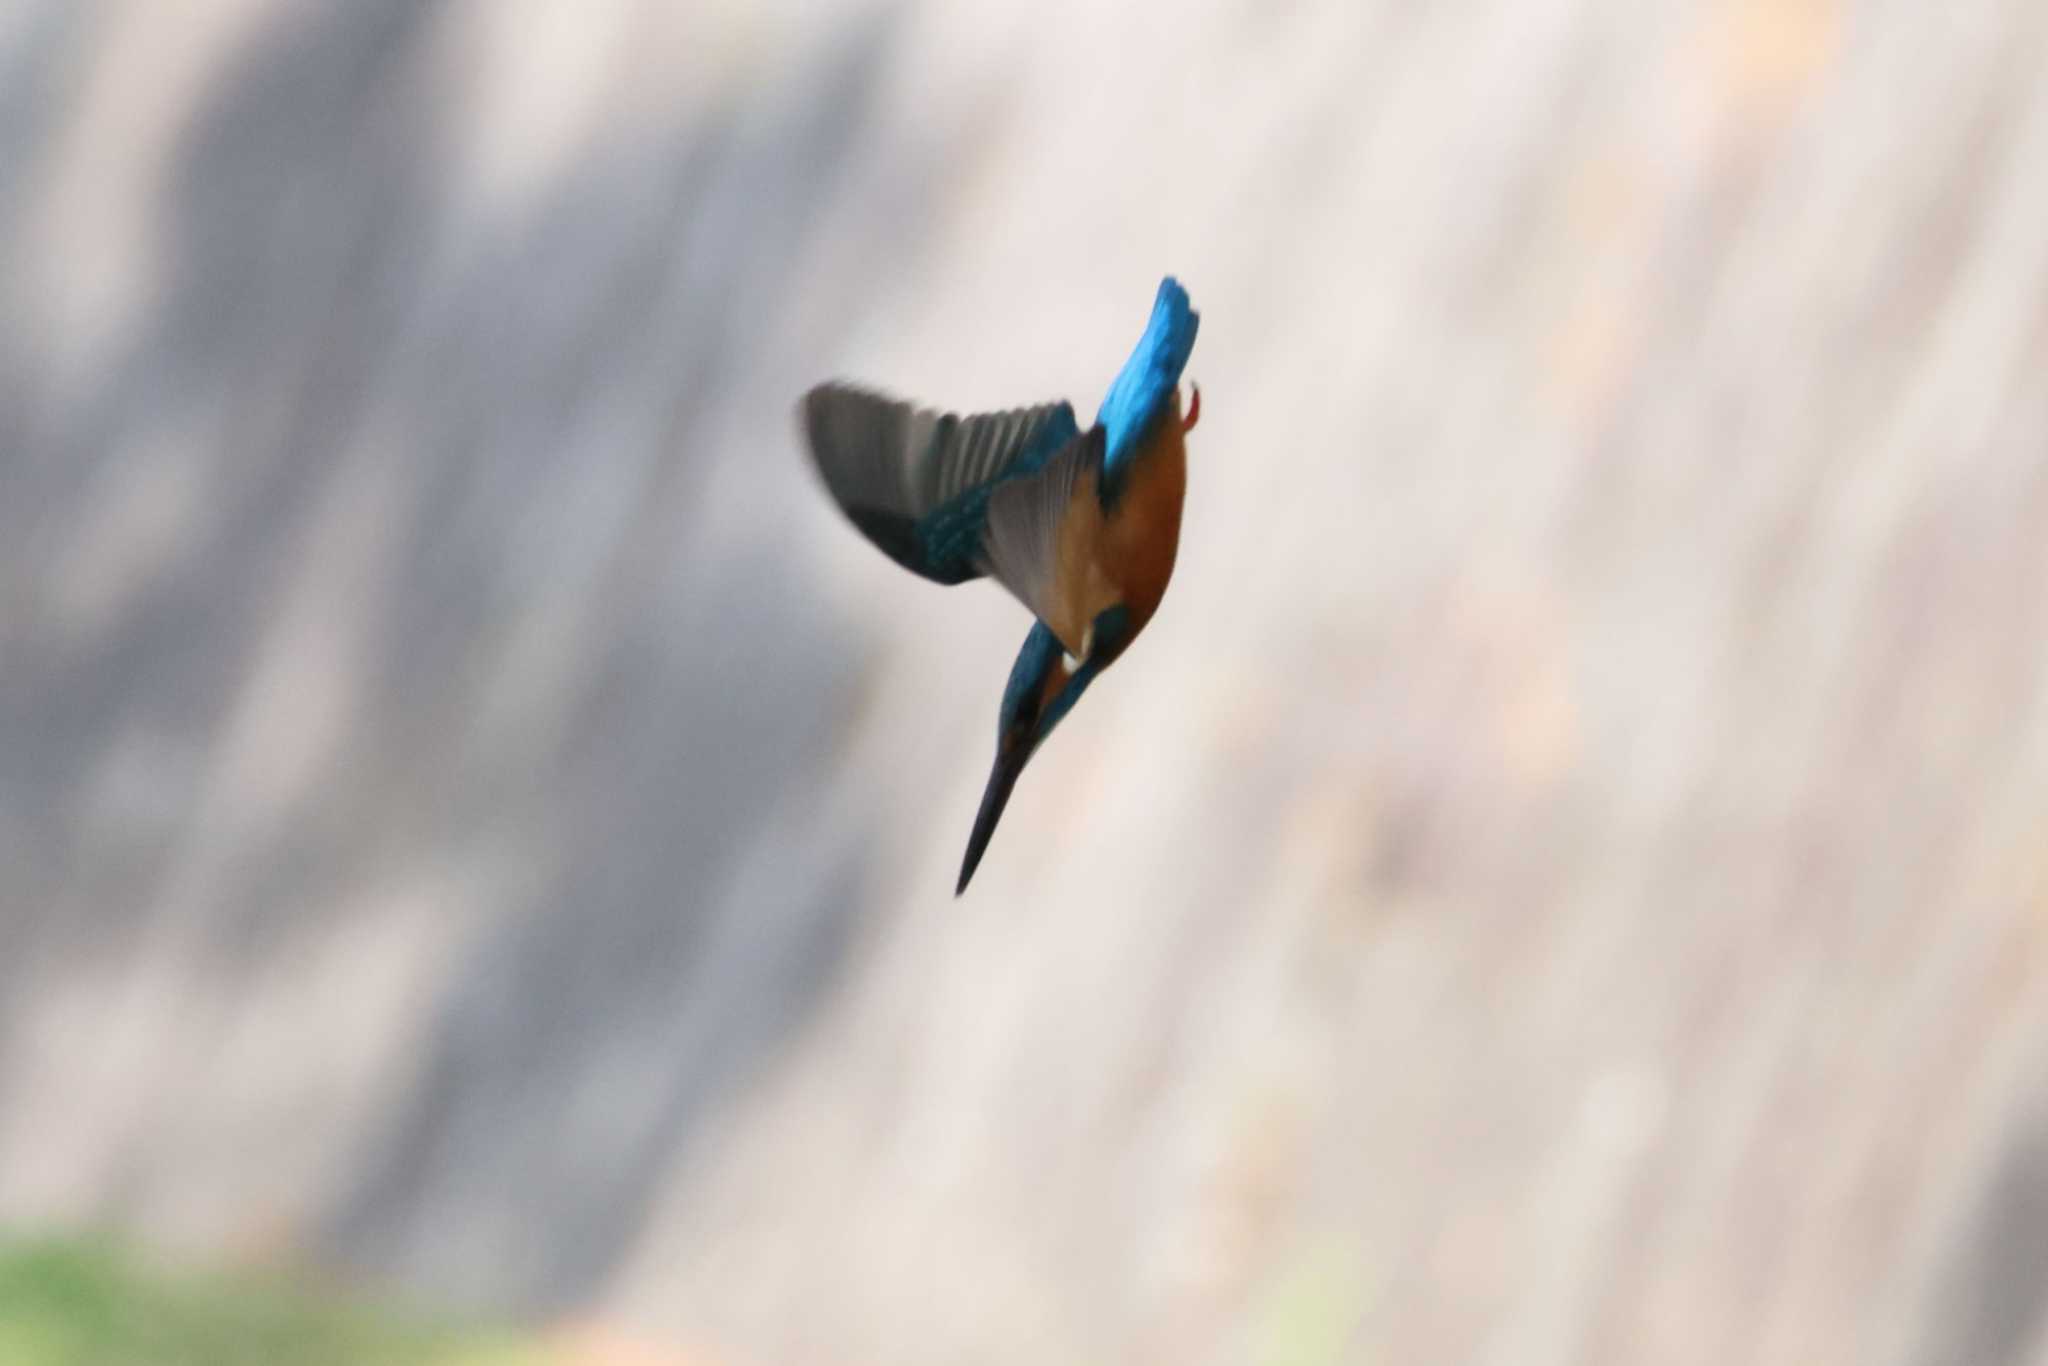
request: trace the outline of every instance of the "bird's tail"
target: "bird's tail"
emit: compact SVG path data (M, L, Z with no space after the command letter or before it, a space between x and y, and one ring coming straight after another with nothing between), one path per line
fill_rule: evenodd
M1106 429L1108 446L1105 462L1114 470L1129 456L1146 428L1164 406L1180 380L1192 352L1200 321L1184 288L1171 275L1161 282L1147 327L1105 397L1096 421Z

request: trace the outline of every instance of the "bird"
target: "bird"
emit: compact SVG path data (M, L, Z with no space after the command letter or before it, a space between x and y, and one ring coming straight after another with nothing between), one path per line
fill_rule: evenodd
M1122 656L1158 610L1177 558L1186 479L1186 436L1200 419L1200 389L1192 384L1184 412L1180 385L1200 324L1186 290L1171 274L1159 284L1147 325L1085 432L1067 400L972 415L938 411L864 386L834 380L815 386L799 401L799 421L826 491L861 533L900 566L943 585L991 577L1026 606L1035 617L1013 663L999 706L996 754L965 850L954 896L965 893L1026 764L1094 681Z

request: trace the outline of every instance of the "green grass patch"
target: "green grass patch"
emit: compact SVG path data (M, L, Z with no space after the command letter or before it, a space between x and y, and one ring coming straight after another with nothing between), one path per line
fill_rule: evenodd
M102 1244L88 1241L0 1242L0 1364L19 1366L542 1366L545 1354L510 1337L439 1325L314 1292L281 1276L264 1273L192 1273L163 1270Z

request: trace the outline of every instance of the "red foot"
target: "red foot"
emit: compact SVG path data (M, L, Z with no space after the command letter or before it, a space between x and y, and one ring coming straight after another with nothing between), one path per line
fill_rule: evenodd
M1183 432L1193 430L1199 420L1201 407L1201 402L1199 386L1190 382L1191 397L1189 406L1183 422Z

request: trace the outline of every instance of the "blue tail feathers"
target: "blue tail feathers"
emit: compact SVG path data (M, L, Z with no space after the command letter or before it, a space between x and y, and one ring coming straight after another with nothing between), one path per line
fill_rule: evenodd
M1135 452L1148 429L1167 406L1191 354L1199 324L1199 315L1192 310L1186 290L1170 275L1161 281L1147 328L1108 391L1096 420L1106 429L1105 477L1113 480Z

